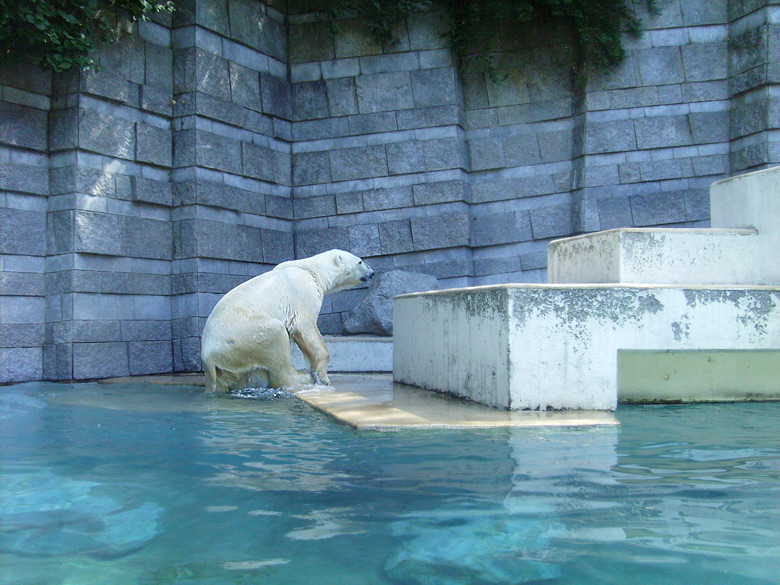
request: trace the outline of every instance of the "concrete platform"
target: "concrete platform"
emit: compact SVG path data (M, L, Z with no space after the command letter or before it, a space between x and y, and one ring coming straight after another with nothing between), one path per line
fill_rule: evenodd
M358 429L383 431L404 429L520 427L579 427L617 425L618 421L611 413L595 411L504 411L454 397L435 393L405 385L393 383L391 376L382 374L366 375L352 375L336 374L331 377L333 387L297 392L296 396L336 420Z
M318 387L300 390L292 393L298 398L339 422L360 430L393 431L405 429L438 429L516 427L575 427L612 426L620 424L611 413L582 411L536 412L503 411L472 402L394 383L390 374L332 374L331 379L332 387ZM202 374L167 374L107 379L100 383L146 382L167 385L204 385Z
M558 409L615 410L618 402L618 369L621 350L686 351L690 350L749 351L780 351L780 287L733 285L729 286L563 285L510 284L401 295L394 300L394 377L397 382L452 394L491 406L506 409ZM769 379L763 398L780 398L780 379ZM758 400L748 384L731 389L740 400ZM704 398L709 390L695 386L691 390Z
M745 260L758 258L760 239L756 230L739 229L625 228L604 231L550 242L548 249L548 280L551 284L574 283L714 284L766 284L758 264Z

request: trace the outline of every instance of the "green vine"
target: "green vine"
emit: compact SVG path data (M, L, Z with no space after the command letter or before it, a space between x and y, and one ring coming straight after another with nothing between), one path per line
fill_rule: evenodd
M623 35L639 36L641 23L635 13L633 0L437 0L336 0L331 13L336 16L353 15L366 19L370 29L383 41L391 40L394 23L410 15L427 10L436 5L446 14L449 38L453 49L460 54L474 54L485 57L502 27L510 27L516 37L522 38L530 26L541 23L545 25L559 23L568 24L577 61L572 67L586 64L605 70L618 64L624 59ZM655 0L641 0L651 12L655 10ZM563 45L568 39L561 39Z
M166 0L0 0L0 61L25 61L49 70L60 72L76 68L98 69L99 64L91 55L96 41L109 42L116 40L123 23L146 19L148 14L174 11L173 2Z

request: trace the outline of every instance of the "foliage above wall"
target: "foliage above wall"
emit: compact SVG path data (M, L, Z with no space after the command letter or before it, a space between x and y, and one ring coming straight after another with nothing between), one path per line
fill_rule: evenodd
M90 55L96 40L111 42L117 38L124 23L146 18L148 14L173 10L173 2L165 0L0 0L0 61L23 59L43 68L59 72L75 68L96 68L99 64Z
M510 28L514 36L521 38L525 35L530 23L548 24L551 35L561 21L568 24L572 37L559 39L561 45L571 44L579 63L606 69L621 62L625 53L622 42L623 34L635 36L640 33L640 21L635 12L634 0L436 0L335 0L334 14L341 15L351 13L366 18L372 31L385 41L392 37L392 28L400 19L413 13L429 9L434 5L440 7L448 17L449 35L454 50L460 53L487 53L502 29ZM650 10L654 9L655 0L638 0Z

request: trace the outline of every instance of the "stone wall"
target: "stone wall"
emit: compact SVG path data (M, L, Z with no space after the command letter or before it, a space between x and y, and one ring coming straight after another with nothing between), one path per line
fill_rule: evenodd
M376 270L414 270L434 275L446 286L545 281L547 244L551 238L621 226L709 225L708 186L722 177L779 163L780 5L771 0L657 0L659 14L641 14L645 31L639 39L627 39L627 60L613 72L572 72L565 44L568 32L529 29L520 40L505 29L496 31L490 51L495 70L487 72L479 58L453 55L444 39L442 14L434 10L397 24L393 41L381 45L353 18L330 23L319 1L185 0L174 15L141 23L114 45L100 48L101 72L53 76L28 67L0 66L0 381L84 378L199 369L199 331L216 300L230 288L282 261L340 246L366 258ZM343 318L365 291L358 289L326 298L319 325L325 333L341 333Z

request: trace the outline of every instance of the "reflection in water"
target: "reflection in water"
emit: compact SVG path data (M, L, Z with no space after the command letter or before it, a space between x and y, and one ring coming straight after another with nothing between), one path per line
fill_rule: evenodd
M319 585L493 583L620 584L717 583L721 585L775 585L780 556L780 404L629 408L618 410L621 428L503 430L359 432L335 424L291 396L268 399L213 399L192 388L30 384L0 390L0 585L121 583L125 585L172 583L206 585L315 583Z

